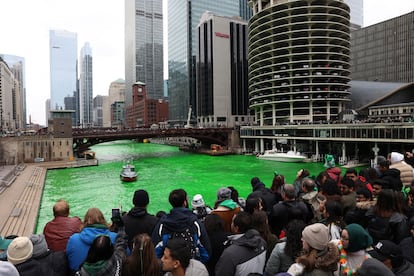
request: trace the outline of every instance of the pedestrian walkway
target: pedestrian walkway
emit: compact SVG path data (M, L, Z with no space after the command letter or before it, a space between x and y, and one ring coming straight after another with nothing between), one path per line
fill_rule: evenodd
M3 236L13 235L24 236L28 236L34 232L36 225L46 174L47 169L45 168L34 165L27 165L16 177L12 184L7 187L0 195L0 234Z

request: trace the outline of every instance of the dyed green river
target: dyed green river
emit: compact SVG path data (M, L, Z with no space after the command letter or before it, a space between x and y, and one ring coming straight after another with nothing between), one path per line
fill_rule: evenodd
M135 190L140 189L146 189L150 196L149 212L153 214L160 210L169 211L170 207L167 197L172 189L183 188L187 191L189 200L197 193L202 194L207 205L213 206L217 190L223 186L234 186L242 197L246 197L251 191L250 179L255 176L259 177L267 187L271 186L274 170L286 176L287 183L293 183L297 171L302 168L308 169L312 175L316 175L324 169L322 163L282 163L257 159L255 156L231 155L225 156L212 156L193 154L179 151L177 147L153 144L145 144L128 141L118 141L98 145L93 147L99 162L99 166L71 169L49 170L47 176L38 220L37 233L41 233L45 224L53 218L52 208L55 202L61 198L67 200L71 207L71 215L76 215L82 219L88 208L97 207L104 213L106 220L110 220L111 209L121 206L123 210L129 210L132 206L132 197ZM130 183L123 183L118 176L125 160L132 160L138 172L138 181Z

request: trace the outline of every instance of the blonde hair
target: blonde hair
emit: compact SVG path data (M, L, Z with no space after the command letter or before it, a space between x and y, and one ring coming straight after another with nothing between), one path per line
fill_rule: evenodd
M83 223L83 227L94 224L102 224L106 226L108 226L108 224L104 217L103 213L97 208L93 207L94 208L89 208L84 217Z

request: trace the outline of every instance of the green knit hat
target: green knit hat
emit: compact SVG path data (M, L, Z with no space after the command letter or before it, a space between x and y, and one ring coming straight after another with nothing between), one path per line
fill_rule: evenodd
M347 251L351 252L355 252L366 248L372 245L373 241L371 236L369 234L361 225L354 223L346 226L345 229L348 233L349 239L349 245L347 249Z

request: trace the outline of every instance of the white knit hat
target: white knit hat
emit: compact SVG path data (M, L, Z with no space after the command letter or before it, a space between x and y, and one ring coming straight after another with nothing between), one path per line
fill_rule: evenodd
M322 250L325 249L329 241L329 232L328 227L323 224L319 223L315 223L313 224L308 226L303 229L302 234L302 238L313 248L318 250Z
M202 207L205 205L203 198L201 194L198 194L194 195L194 196L192 200L192 206L193 208Z
M7 257L8 261L15 265L22 263L28 260L32 257L33 251L33 245L31 241L28 237L17 237L11 242L7 250Z

